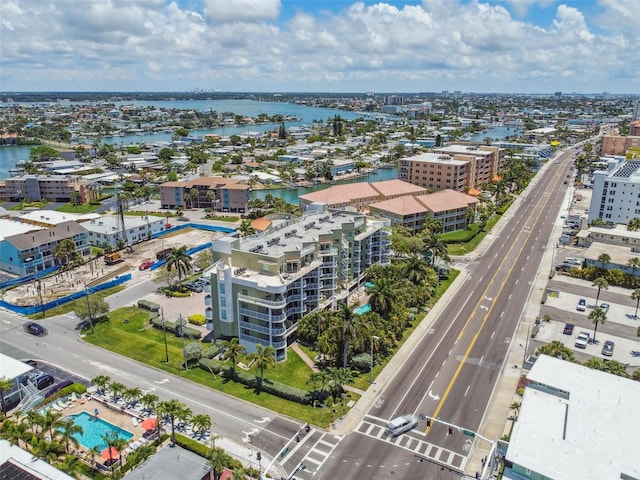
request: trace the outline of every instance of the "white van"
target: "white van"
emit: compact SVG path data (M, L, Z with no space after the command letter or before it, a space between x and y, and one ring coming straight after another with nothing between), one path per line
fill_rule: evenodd
M394 437L406 432L416 427L418 423L416 419L411 415L402 415L402 416L395 418L388 422L386 426L386 430L387 434Z
M564 259L564 263L569 265L576 266L582 266L583 262L577 258L567 257Z

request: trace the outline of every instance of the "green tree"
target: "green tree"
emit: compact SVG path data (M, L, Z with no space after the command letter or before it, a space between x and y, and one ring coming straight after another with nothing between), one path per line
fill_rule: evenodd
M187 247L183 245L178 248L174 247L166 259L166 267L169 272L175 268L178 274L178 281L181 286L182 284L182 277L185 276L192 271L192 267L191 263L192 257L187 252Z
M596 307L589 313L588 317L594 325L594 332L593 339L595 342L596 336L597 328L599 324L603 324L606 322L607 318L606 312L600 307Z
M205 414L196 414L191 419L192 429L198 436L201 439L205 437L207 431L209 431L212 425L212 422L210 416Z
M423 284L429 276L429 267L423 256L413 255L406 260L405 268L406 278L414 284L419 285Z
M110 309L109 305L104 298L98 297L94 295L87 295L84 300L75 302L74 314L82 321L91 321L92 324L96 320L106 316L109 313Z
M231 359L231 368L232 376L235 376L235 369L237 362L237 358L245 353L245 347L239 343L238 337L233 337L228 341L224 341L223 344L225 348L225 352L223 356L224 360Z
M536 354L540 355L544 354L550 356L562 359L566 361L573 362L575 363L576 361L574 353L571 349L567 347L561 342L556 340L548 344L542 346L537 349Z
M54 466L58 469L64 472L73 477L78 478L83 470L81 461L76 455L66 454L61 461L54 462Z
M627 226L627 230L632 231L636 231L640 230L640 218L636 217L634 217L628 222Z
M251 222L249 219L243 219L240 225L239 229L241 237L245 237L251 235L255 233L255 229L252 227Z
M606 291L609 287L609 284L605 278L603 277L599 277L594 280L594 281L592 285L593 287L597 287L599 289L597 290L596 307L597 307L601 289L605 289Z
M393 284L391 280L387 278L379 278L374 282L374 286L369 289L370 293L369 303L372 310L384 318L388 318L395 307L396 295L393 288ZM346 368L346 364L342 366Z
M212 448L209 453L209 464L213 478L213 480L220 480L225 467L228 461L228 457L222 449L218 448Z
M598 261L600 261L602 266L602 269L606 269L606 266L610 263L611 259L611 257L610 255L606 253L603 253L598 256Z
M159 398L156 394L146 393L140 398L140 402L143 406L144 409L149 415L156 410Z
M84 432L83 428L79 425L75 424L72 419L67 419L62 421L57 431L58 437L63 445L64 443L66 453L69 454L69 444L73 444L75 448L79 448L79 444L75 437L77 435L82 435Z
M261 389L264 378L264 369L270 365L275 365L275 351L274 347L270 345L264 346L258 343L256 346L256 352L248 354L248 358L256 364L260 370L260 374L259 389Z
M170 422L171 426L171 442L175 447L175 423L176 419L181 413L184 407L182 403L174 399L169 400L161 402L158 406L159 416L165 416L169 417Z
M112 382L109 387L115 401L117 403L120 399L127 388L124 384L117 382Z
M123 393L123 397L130 407L135 408L135 407L139 401L143 394L141 389L137 387L127 388Z
M106 392L106 389L112 379L108 376L104 375L100 375L98 376L97 376L91 380L91 384L96 386L98 390L98 393L102 395Z

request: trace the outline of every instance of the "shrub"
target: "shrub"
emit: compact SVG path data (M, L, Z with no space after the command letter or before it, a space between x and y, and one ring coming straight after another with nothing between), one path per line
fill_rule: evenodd
M201 314L193 314L188 317L188 321L189 323L201 326L205 324L206 320L205 316Z
M191 296L191 292L189 291L184 292L178 291L171 291L170 294L171 297L182 298Z
M177 445L198 455L206 459L210 457L211 448L203 444L178 433L176 433L175 436ZM239 470L243 465L225 452L222 449L216 448L216 450L222 450L225 456L224 466L232 470Z
M214 343L210 346L208 348L204 349L202 353L202 357L208 359L213 359L213 358L218 356L223 350L223 346L218 343L217 344L217 340L216 343Z
M352 358L351 363L351 367L362 372L368 372L371 368L371 355L368 353L363 353L356 355Z
M202 335L200 331L195 329L184 326L183 328L183 332L182 336L191 337L195 339L200 339ZM164 321L164 328L168 331L178 335L177 330L176 322ZM158 318L152 318L151 322L154 327L163 330L163 323L162 319Z
M156 303L145 300L139 300L137 303L138 308L140 308L153 312L158 312L160 309L160 305L156 304Z

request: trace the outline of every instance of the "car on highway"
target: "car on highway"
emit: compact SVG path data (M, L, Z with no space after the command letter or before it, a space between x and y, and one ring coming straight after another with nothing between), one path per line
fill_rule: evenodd
M610 308L610 305L607 303L601 303L599 307L606 313L608 313Z
M150 268L152 266L153 262L152 260L148 259L146 260L144 260L139 266L139 270L146 270Z
M23 326L24 331L30 334L37 336L42 336L46 334L46 332L45 328L41 325L35 322L26 322Z
M403 415L393 419L387 423L386 427L386 431L388 435L394 437L406 432L416 427L418 424L417 420L411 415Z
M580 298L577 305L577 311L581 311L582 312L586 311L586 301L584 298Z
M568 335L572 335L575 325L572 323L566 323L563 330L563 334Z
M575 347L583 349L585 349L590 342L590 336L589 332L581 331L576 339L575 343Z
M615 345L613 341L612 341L607 340L604 344L601 353L605 356L609 356L609 357L613 355L613 353Z

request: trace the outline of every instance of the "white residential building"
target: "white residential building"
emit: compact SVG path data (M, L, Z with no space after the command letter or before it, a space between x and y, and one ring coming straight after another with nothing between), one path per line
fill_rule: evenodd
M625 161L609 172L603 171L594 171L593 190L589 212L589 224L598 218L605 222L611 222L621 224L626 224L632 219L640 216L640 161Z
M214 264L204 272L210 279L210 284L205 287L205 314L209 328L213 328L215 338L229 339L236 336L248 352L256 352L256 344L274 346L276 361L286 360L288 345L295 340L299 320L306 314L320 309L333 307L363 280L366 269L373 264L390 264L390 230L388 221L369 218L360 212L341 211L327 212L326 207L317 205L316 209L300 218L285 219L281 217L273 219L271 229L264 233L242 238L227 236L214 241L212 247Z
M161 232L165 229L166 218L148 215L142 216L124 216L124 226L117 215L106 215L99 218L81 223L88 232L89 243L93 246L102 247L108 245L114 248L119 248L118 241L123 241L125 245L133 245L149 239L153 234Z

